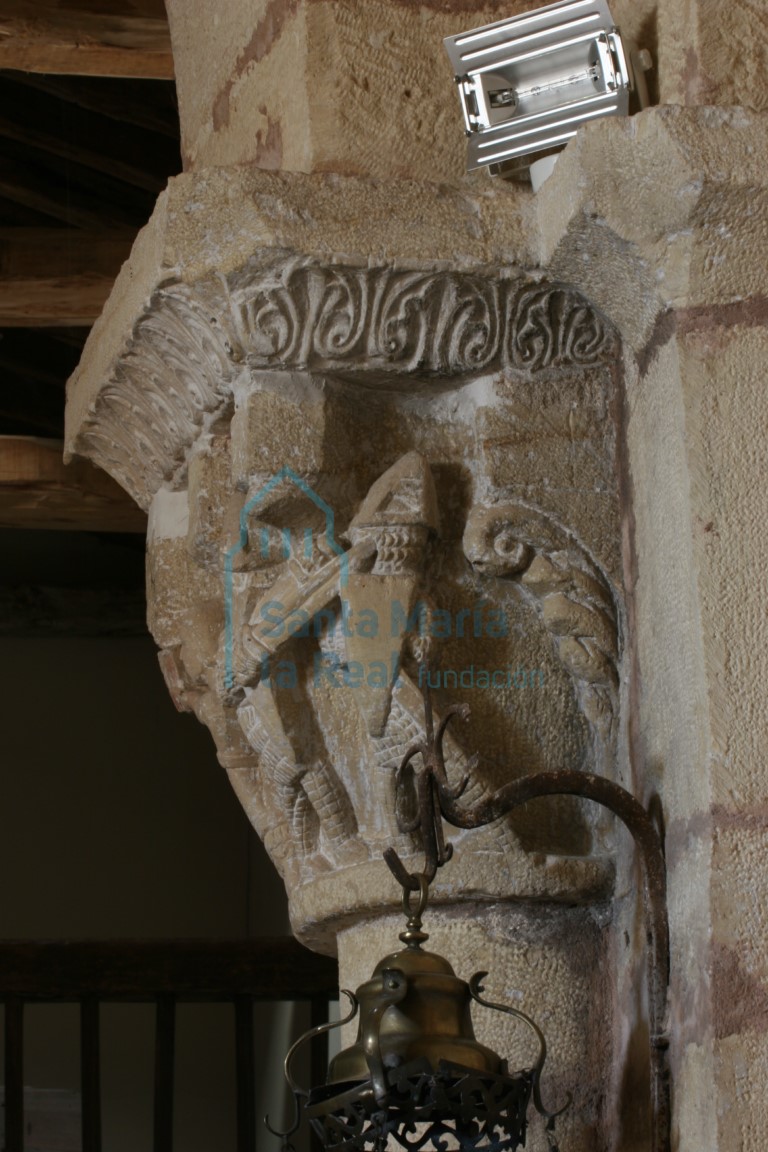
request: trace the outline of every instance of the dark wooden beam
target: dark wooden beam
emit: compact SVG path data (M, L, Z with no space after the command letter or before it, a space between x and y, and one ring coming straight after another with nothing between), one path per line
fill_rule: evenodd
M42 150L156 194L164 187L169 176L181 170L179 147L158 134L150 134L134 126L123 124L118 133L109 117L61 101L52 95L21 85L8 78L8 74L0 74L0 138L18 141L26 147Z
M73 227L101 230L139 228L147 221L156 202L153 194L53 154L6 139L3 143L3 158L0 167L0 195L51 216Z
M19 159L11 153L10 146L6 143L0 171L0 196L74 227L93 229L126 226L132 222L123 211L116 210L113 205L100 203L96 196L86 196L68 189L66 179L50 171L41 171L40 165Z
M63 428L63 412L58 416L38 408L33 402L25 403L23 407L10 402L0 403L0 421L1 435L26 438L39 436L55 438L61 437ZM2 491L0 485L0 507L2 504Z
M50 227L53 223L50 217L6 198L0 195L0 225L4 227Z
M0 14L0 67L41 73L141 78L172 78L174 73L168 24L164 17L123 12L82 10L51 0L4 0Z
M0 942L0 997L16 996L25 1001L67 1001L89 996L99 1000L142 1001L170 995L184 1001L215 1002L246 996L259 1000L309 1000L325 997L335 999L338 994L338 973L336 960L309 951L291 937L236 940L198 940L79 942Z
M69 348L77 349L81 354L87 333L84 333L82 328L78 326L72 326L62 327L56 326L47 333L51 339Z
M178 143L180 131L174 83L167 81L144 81L140 86L130 80L83 77L57 77L6 70L5 75L15 83L50 94L60 101L75 105L110 118L174 140Z
M64 228L34 229L0 228L0 278L19 278L30 273L36 278L44 271L56 277L82 273L93 276L114 277L130 253L135 234L133 230L125 229L109 231L102 229L91 231Z
M146 516L112 478L85 460L63 464L61 442L33 437L0 436L0 527L18 527L120 532L146 532Z
M11 326L37 327L41 325L77 325L91 327L100 314L114 282L114 277L89 276L85 274L58 276L25 277L0 279L0 324Z
M92 232L76 229L0 229L0 326L12 327L75 326L91 326L99 316L121 266L131 251L132 232ZM0 342L0 358L4 350Z
M75 370L83 353L83 345L88 337L88 328L30 327L16 325L12 327L0 327L0 371L0 380L5 380L7 372L19 380L41 385L40 394L45 395L47 389L61 395L68 379ZM78 337L71 344L58 340L60 332L72 333ZM2 278L2 241L0 237L0 281ZM14 269L9 269L10 279L14 277Z
M59 393L63 392L68 374L56 374L38 365L32 358L24 360L8 354L7 346L7 333L19 330L36 334L39 330L36 325L32 331L25 325L20 329L6 328L2 335L6 338L0 341L0 380L6 385L9 377L19 390L29 384L40 385L43 389L47 388ZM0 276L0 317L2 313L3 282ZM0 394L4 394L5 389L1 388Z

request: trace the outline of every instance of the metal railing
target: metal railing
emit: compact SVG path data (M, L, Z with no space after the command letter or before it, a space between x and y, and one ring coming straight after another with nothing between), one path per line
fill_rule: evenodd
M314 1024L326 1019L328 1000L338 998L337 962L306 950L291 937L238 940L197 940L81 942L0 942L0 999L5 1005L5 1152L24 1152L24 1009L27 1004L72 1002L80 1004L80 1073L82 1108L82 1152L101 1152L100 1004L106 1002L155 1003L154 1095L152 1152L173 1152L175 1021L177 1003L232 1003L234 1014L238 1152L256 1152L256 1118L253 1005L257 1001L309 1001ZM319 1044L313 1053L312 1083L324 1080L328 1052Z

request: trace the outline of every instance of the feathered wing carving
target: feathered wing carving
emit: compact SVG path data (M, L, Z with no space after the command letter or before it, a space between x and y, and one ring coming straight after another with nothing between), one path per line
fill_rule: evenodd
M605 572L573 533L540 509L520 502L472 510L464 534L464 552L475 569L485 576L514 580L535 610L554 643L556 654L573 679L579 704L588 722L592 739L592 771L611 776L615 765L619 702L619 666L622 638L621 620L618 598Z

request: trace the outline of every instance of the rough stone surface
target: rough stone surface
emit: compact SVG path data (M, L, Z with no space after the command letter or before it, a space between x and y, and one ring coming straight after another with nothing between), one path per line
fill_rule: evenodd
M766 653L764 448L768 117L744 107L663 107L582 130L534 201L527 189L470 179L451 185L397 179L425 175L414 94L432 100L430 63L396 97L399 114L384 123L384 69L370 73L366 18L401 33L391 60L405 60L406 30L468 15L464 4L357 5L273 2L220 24L205 50L215 63L205 76L191 48L179 74L190 165L248 160L243 167L197 171L174 181L125 269L69 392L68 448L105 464L151 511L149 554L150 617L172 697L208 725L233 785L288 883L294 928L318 949L339 948L345 982L356 984L391 944L392 919L365 923L396 903L380 853L390 843L416 868L419 846L397 823L409 800L397 786L396 766L421 730L418 663L440 649L443 666L531 667L543 672L546 694L507 684L471 694L448 682L435 691L438 712L469 694L474 715L445 741L450 778L469 772L468 802L522 771L583 764L622 780L664 816L672 944L669 1028L677 1152L737 1152L759 1148L768 1124L764 1090L768 1000L764 774ZM503 989L544 1005L536 1014L552 1039L557 1088L579 1081L567 1147L645 1149L646 1029L637 909L609 895L632 889L631 856L598 819L575 804L551 804L456 841L462 876L435 884L434 943L467 972L475 965L503 971ZM664 99L763 104L757 84L765 24L753 4L668 3L658 6L658 85ZM342 599L371 614L422 600L424 617L501 610L510 634L426 639L412 626L396 639L401 673L351 685L311 675L318 657L346 670L376 659L377 638L344 634ZM273 600L326 616L318 635L270 637L262 610ZM459 159L442 99L435 95L432 175L445 179ZM263 661L281 659L301 670L295 684L276 684ZM641 42L654 31L652 6L626 9ZM259 165L371 176L260 172ZM296 65L296 91L274 82ZM176 4L173 37L189 46ZM270 485L283 463L296 474Z
M557 217L550 264L601 301L625 337L629 461L633 497L627 526L629 611L633 653L635 763L644 765L641 787L660 794L666 818L673 956L671 999L672 1055L679 1147L737 1148L748 1147L767 1120L761 1094L741 1086L756 1082L742 1053L754 1050L766 1017L765 906L761 896L765 801L758 747L765 739L762 711L764 610L751 576L765 566L762 491L753 481L761 470L766 418L761 389L764 350L764 269L756 255L764 246L763 180L752 151L763 151L763 118L732 110L711 110L695 116L672 108L640 117L636 125L604 125L601 154L609 157L609 170L630 173L623 194L613 176L583 179L595 162L590 131L562 159L540 198L544 234ZM664 235L663 207L657 197L672 177L691 193L688 216ZM731 1064L714 1055L716 1036L725 1036ZM680 212L685 198L675 197L669 212Z
M395 768L424 727L417 653L430 651L442 670L434 679L437 706L469 696L472 718L446 741L447 764L453 774L476 747L483 763L465 796L469 804L516 772L587 763L612 775L619 767L620 588L594 557L618 529L618 512L597 501L603 535L584 544L546 508L546 487L497 505L492 516L482 515L490 480L467 463L465 446L475 420L471 396L452 404L452 438L434 434L444 395L411 396L324 382L319 391L326 420L349 435L325 436L322 418L309 425L310 444L332 444L334 456L291 460L335 510L334 535L352 544L345 579L328 549L330 535L311 498L292 481L269 482L278 460L258 454L264 437L289 451L313 406L306 402L314 385L284 373L256 375L236 406L232 441L240 491L230 472L227 437L203 436L191 456L187 491L158 493L152 505L149 551L151 626L167 654L162 661L176 699L207 722L239 794L248 793L248 810L289 884L294 926L312 945L332 950L336 928L366 907L382 907L383 849L394 841L409 859L415 844L397 831ZM588 900L606 896L612 880L611 861L592 854L607 841L604 823L563 799L472 838L474 848L462 871L463 892ZM393 463L386 472L367 447L391 423ZM322 551L312 559L301 552L307 531L314 533ZM442 623L421 637L415 609ZM494 693L482 688L480 672L501 677ZM325 622L290 633L316 611ZM378 624L372 636L357 631L367 616ZM436 884L437 900L456 899L452 889ZM462 694L456 681L462 669L470 681ZM561 367L558 388L568 388L568 375ZM615 451L611 432L603 450ZM404 402L409 421L397 418Z
M768 117L739 108L668 108L651 109L632 118L610 120L585 128L562 155L537 199L542 240L541 261L565 281L589 286L589 297L612 319L637 356L649 355L648 343L662 337L653 330L665 309L699 308L749 299L754 309L766 294L766 269L759 255L766 237L764 157L768 151Z
M463 119L443 38L542 6L529 0L426 0L418 5L402 0L257 0L249 5L230 5L225 16L216 0L168 0L186 169L251 163L270 170L341 173L391 179L456 180L466 168ZM611 10L624 35L656 53L655 4L648 0L613 0Z
M293 265L316 261L321 268L347 264L354 268L401 268L480 270L522 267L533 261L530 229L525 229L532 212L532 195L468 180L451 187L402 182L395 189L353 178L288 176L242 167L176 178L159 200L154 215L138 239L87 345L80 365L68 388L67 443L69 453L94 452L78 440L104 394L116 387L116 396L131 392L131 410L146 404L145 379L166 375L153 411L144 411L142 437L148 437L158 416L168 429L167 407L170 402L173 433L183 436L185 452L231 390L244 358L238 326L249 321L232 316L232 293L248 296L250 286L266 277L290 276ZM114 432L104 439L104 467L113 472L106 460L119 437ZM126 457L131 455L138 430L135 426L124 440ZM152 315L161 306L167 321L157 333ZM145 507L157 485L150 489L133 493ZM145 438L144 447L157 456L167 453L163 440L155 449ZM182 396L190 391L189 372L195 375L192 401L185 403ZM121 482L130 489L132 485L123 468ZM197 346L191 353L185 345L191 337Z
M478 7L463 0L433 0L417 5L370 0L263 0L239 7L226 20L214 2L196 4L193 19L188 2L168 3L179 93L186 167L253 162L264 168L297 171L326 171L386 178L455 179L464 169L463 123L450 65L442 44L443 37L526 9L526 5L492 0ZM202 19L210 30L210 40L202 42L196 27ZM198 53L205 52L204 67Z
M662 103L696 105L738 105L758 111L768 110L768 93L764 82L768 49L768 32L761 0L736 0L724 5L715 0L663 0L658 6L657 26L659 69L659 95Z
M518 775L555 766L588 768L626 779L624 656L625 621L620 557L618 348L612 326L579 294L532 266L535 237L522 224L533 219L528 193L500 187L402 185L394 222L390 189L352 178L282 176L241 168L183 177L172 186L123 276L128 291L92 338L70 398L70 447L98 455L150 508L148 563L150 625L161 647L161 666L175 703L207 724L236 792L287 883L293 928L310 946L334 952L338 933L397 906L397 894L381 852L394 845L409 868L421 867L419 844L399 827L398 810L412 802L397 767L424 725L419 666L426 655L439 669L434 695L438 717L460 699L471 703L471 717L445 737L446 764L452 779L468 770L467 805ZM456 837L462 875L438 877L432 899L439 910L535 899L588 926L590 905L605 905L614 887L614 829L576 800L564 799L531 807L484 831ZM553 1010L567 1009L556 1049L569 1084L594 1033L579 1030L605 940L592 926L588 942L540 970ZM573 1152L587 1152L601 1117L598 1068L568 1123ZM269 627L277 603L280 613L321 620L296 636ZM345 630L345 611L356 620L376 618L378 635ZM475 669L503 682L474 683ZM539 917L520 914L529 934Z

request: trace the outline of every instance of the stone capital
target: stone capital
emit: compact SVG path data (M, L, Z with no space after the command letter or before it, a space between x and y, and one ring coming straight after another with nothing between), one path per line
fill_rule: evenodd
M420 850L408 831L409 781L397 768L422 729L423 662L440 673L433 690L438 715L460 699L472 704L472 718L446 744L451 779L470 769L469 796L480 797L514 775L555 766L598 770L663 809L666 820L672 925L672 1053L682 1150L702 1146L731 1149L765 1127L761 1104L748 1105L736 1136L725 1129L730 1085L721 1064L742 1059L749 1100L760 1096L759 1068L765 1063L766 918L760 902L766 797L760 754L767 737L759 692L767 680L760 573L767 567L764 466L768 135L764 113L737 108L662 107L587 128L565 150L537 199L523 187L470 179L450 183L203 167L173 182L134 250L69 388L66 447L106 467L149 512L149 618L173 699L208 725L233 786L286 881L295 931L319 949L341 945L363 966L357 928L399 899L380 856L390 844L416 869ZM525 948L504 952L519 973L544 937L529 909L543 905L548 925L579 919L582 965L611 963L615 977L602 1005L615 1048L605 1108L618 1110L644 1025L636 991L641 965L631 902L611 895L633 890L630 857L601 818L578 804L555 803L456 840L457 870L434 885L441 934L473 904L489 941L514 902L525 925ZM574 1150L593 1146L599 1106L584 1098ZM589 995L585 983L571 1021L585 1052ZM642 1118L625 1122L642 1139Z
M380 856L392 842L410 859L418 847L399 830L397 764L424 721L419 665L430 644L449 679L436 688L436 708L473 693L475 720L449 742L452 772L478 751L483 765L471 787L478 796L513 772L558 761L620 773L622 592L615 459L615 329L582 295L536 266L531 195L467 180L450 186L269 173L243 168L181 176L166 193L126 267L69 390L68 451L97 459L150 511L149 572L150 625L162 649L161 664L178 707L193 709L212 730L222 763L287 882L296 931L317 946L331 948L340 926L398 900ZM506 825L465 839L470 891L491 900L523 896L565 901L605 899L614 868L604 822L564 800L533 827ZM449 880L434 891L438 903L465 899ZM526 742L524 716L541 732L539 750ZM578 513L570 511L573 486L583 494Z

